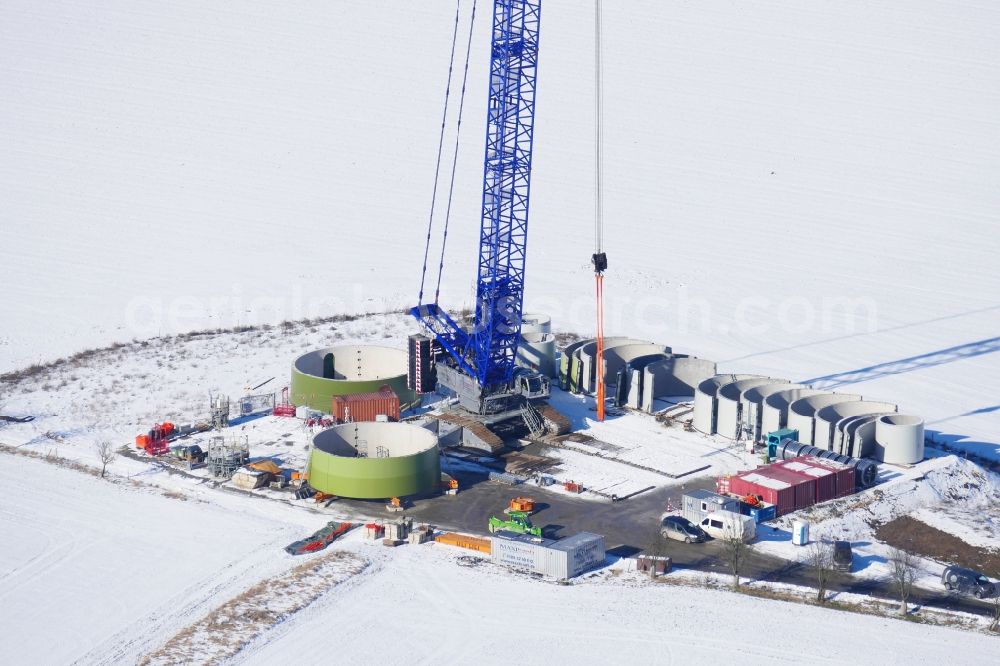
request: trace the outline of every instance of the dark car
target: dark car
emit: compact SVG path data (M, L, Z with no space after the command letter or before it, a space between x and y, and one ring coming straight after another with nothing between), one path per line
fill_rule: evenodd
M984 575L973 570L955 566L947 566L942 575L942 583L947 590L955 590L961 593L974 595L978 599L988 598L996 595L996 585Z
M832 565L834 570L850 573L853 569L853 553L851 543L847 541L834 541L832 551Z
M707 538L707 534L699 527L683 517L677 516L669 516L663 519L661 526L661 536L689 543L696 542L704 542Z

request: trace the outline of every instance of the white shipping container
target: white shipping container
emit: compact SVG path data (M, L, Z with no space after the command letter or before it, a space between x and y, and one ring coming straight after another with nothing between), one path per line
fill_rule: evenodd
M492 555L494 560L505 565L536 571L542 566L544 556L542 543L547 540L539 539L537 543L516 533L498 533L492 540Z
M574 577L590 569L603 564L606 554L603 536L590 533L581 533L556 543L554 548L567 552L566 563L567 570L565 574L566 578Z
M500 532L492 537L492 554L494 561L505 565L532 571L548 577L562 580L570 578L603 563L605 558L604 536L587 533L582 533L557 541L508 532Z

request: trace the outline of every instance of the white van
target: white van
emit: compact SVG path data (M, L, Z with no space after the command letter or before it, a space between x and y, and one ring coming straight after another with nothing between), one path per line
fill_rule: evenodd
M702 519L699 525L707 534L716 539L723 539L732 534L741 534L744 542L753 541L756 536L756 522L752 517L725 510L721 510L711 513Z

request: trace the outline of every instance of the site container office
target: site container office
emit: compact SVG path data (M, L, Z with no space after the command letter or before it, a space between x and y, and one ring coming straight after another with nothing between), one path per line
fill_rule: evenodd
M603 536L587 533L581 533L563 540L557 541L506 531L498 531L492 538L492 556L494 561L514 567L527 569L552 578L567 579L603 563L605 556Z
M566 553L565 562L567 568L565 578L573 577L603 563L605 558L605 545L604 536L583 532L558 541L550 548L555 551L561 551Z
M682 516L692 522L697 524L708 514L722 510L733 511L739 513L740 509L740 502L736 499L701 489L696 489L684 494L682 498Z

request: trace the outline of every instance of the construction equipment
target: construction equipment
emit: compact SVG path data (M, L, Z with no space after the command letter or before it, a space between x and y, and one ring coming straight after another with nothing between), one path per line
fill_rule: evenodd
M457 494L459 484L458 483L457 479L442 471L440 478L439 486L444 494L453 495Z
M461 406L475 414L520 416L520 406L527 401L542 401L550 395L549 379L537 372L516 367L516 354L521 338L534 120L540 10L541 0L494 0L487 126L482 195L480 240L477 265L475 313L471 328L454 320L438 303L450 212L451 192L449 196L434 303L424 303L423 297L441 158L440 142L418 303L410 312L431 332L444 353L437 365L438 384L455 393ZM462 127L460 105L458 131ZM450 94L451 67L447 86ZM456 159L452 166L453 184Z
M287 386L282 389L281 396L281 400L279 404L275 405L273 412L273 416L290 417L296 417L296 407L289 402L289 389Z
M304 482L300 487L295 493L295 498L303 500L308 499L316 495L316 491Z
M508 514L514 512L521 512L529 515L534 512L535 507L535 503L532 498L524 497L516 497L511 500L509 506L503 511Z
M386 505L386 510L392 512L399 512L403 511L403 507L401 498L396 497L392 497Z
M207 457L207 452L203 450L201 446L197 444L189 445L176 445L170 448L171 453L178 459L192 463L203 463Z
M507 520L503 520L491 515L487 526L491 534L501 530L524 534L528 534L539 537L542 537L542 528L533 525L529 518L528 514L522 511L509 511Z
M137 448L145 450L147 455L154 456L165 455L169 453L169 442L176 432L174 424L170 422L158 423L147 433L136 436L135 441Z
M596 292L596 386L596 409L597 421L602 422L605 418L606 386L604 364L604 335L603 274L608 265L606 254L603 250L603 167L602 163L603 147L603 128L602 124L603 110L601 52L601 0L595 0L595 250L591 260L594 267Z

